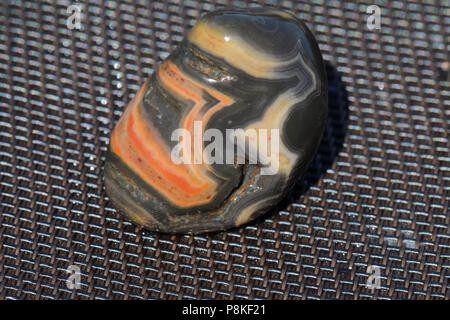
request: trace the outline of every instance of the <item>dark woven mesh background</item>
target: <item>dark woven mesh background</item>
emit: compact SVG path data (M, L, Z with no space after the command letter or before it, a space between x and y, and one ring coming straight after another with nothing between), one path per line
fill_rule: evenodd
M68 30L66 8L76 1L1 1L0 10L0 298L277 298L449 298L450 258L449 204L450 174L449 145L450 91L441 66L448 58L450 22L448 1L431 0L407 3L403 1L376 1L382 10L382 29L370 31L366 25L366 7L375 1L358 4L321 0L302 3L291 1L271 1L265 4L290 10L307 23L315 34L328 65L330 88L330 115L327 130L319 153L307 174L292 194L272 212L255 223L227 232L195 236L174 236L149 233L122 219L105 196L102 175L109 134L125 107L144 80L179 42L184 34L202 14L222 6L255 6L261 2L217 1L212 2L127 0L121 2L93 0L84 5L80 30ZM81 268L81 289L71 290L66 287L67 267L74 264ZM369 266L379 266L382 288L372 290L366 287Z

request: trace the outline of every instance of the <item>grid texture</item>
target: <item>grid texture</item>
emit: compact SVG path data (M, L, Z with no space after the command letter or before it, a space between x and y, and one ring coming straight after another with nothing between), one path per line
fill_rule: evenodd
M450 197L449 121L450 117L450 91L445 63L448 58L450 26L450 5L446 0L353 2L316 0L307 3L290 1L159 1L135 0L113 1L5 1L0 3L0 298L22 299L111 298L210 299L258 298L263 299L415 299L450 299L450 221L448 209ZM111 131L127 104L143 82L178 43L202 14L223 6L247 7L263 4L289 10L305 21L316 36L325 59L330 85L330 112L326 132L318 154L305 177L298 182L294 191L270 213L247 226L224 232L193 236L150 233L133 225L118 214L104 192L103 165ZM381 29L368 30L366 6L376 3L381 9ZM82 4L81 29L69 29L67 7ZM81 269L81 288L72 290L67 287L68 268L75 264ZM379 270L380 286L372 290L366 286L373 283L373 270Z

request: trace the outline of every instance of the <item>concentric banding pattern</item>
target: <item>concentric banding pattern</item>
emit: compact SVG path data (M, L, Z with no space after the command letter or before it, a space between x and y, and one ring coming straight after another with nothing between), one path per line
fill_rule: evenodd
M248 13L225 11L208 14L199 21L180 45L141 88L127 108L112 133L109 153L105 167L105 181L107 193L120 211L150 229L171 232L197 232L219 230L245 223L262 213L279 201L299 175L304 171L314 154L323 131L326 114L326 83L321 56L313 37L303 24L287 13L259 10ZM175 129L183 128L193 136L195 121L202 121L202 131L213 128L225 133L226 129L279 129L280 137L278 172L273 175L263 175L261 164L207 164L203 161L192 164L175 164L170 157L176 143L170 139ZM262 158L264 152L257 150ZM195 141L189 146L194 149Z

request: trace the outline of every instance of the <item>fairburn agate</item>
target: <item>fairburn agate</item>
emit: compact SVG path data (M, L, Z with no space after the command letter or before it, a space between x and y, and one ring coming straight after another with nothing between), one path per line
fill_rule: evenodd
M282 198L305 171L317 151L325 125L327 110L327 84L324 66L318 46L312 34L303 23L287 12L262 9L254 9L250 11L224 10L210 13L201 18L181 43L141 87L122 115L112 133L105 166L105 185L108 196L119 211L134 222L151 230L172 233L195 233L222 230L244 224L266 212ZM229 142L226 129L254 129L258 132L256 138L262 140L259 129L279 129L279 144L275 174L263 174L263 168L275 168L275 160L250 162L250 148L246 149L240 160L237 152L231 163L176 162L172 156L173 149L188 141L183 139L173 140L175 129L183 129L195 136L193 127L201 123L200 134L214 128ZM230 151L223 142L223 150L216 150L214 155ZM200 146L206 148L208 141L202 140ZM200 145L192 142L191 149ZM199 160L206 160L204 154ZM262 151L256 150L258 157Z

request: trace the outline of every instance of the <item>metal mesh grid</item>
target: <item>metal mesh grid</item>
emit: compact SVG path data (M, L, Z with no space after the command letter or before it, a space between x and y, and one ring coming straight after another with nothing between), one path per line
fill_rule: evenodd
M330 83L330 114L326 134L314 163L291 195L263 219L232 231L196 236L179 236L149 233L124 220L115 210L104 193L102 175L105 154L112 128L142 82L179 42L185 33L202 14L222 6L257 6L263 2L217 1L158 1L136 0L112 1L93 0L87 1L1 1L0 9L0 298L164 298L213 298L218 299L251 298L273 299L360 298L450 298L450 220L448 211L450 183L449 137L450 101L449 83L442 80L441 64L448 59L450 20L449 1L375 1L381 8L381 30L369 30L366 25L368 0L359 4L340 1L315 0L307 3L290 1L268 1L264 4L289 10L305 21L316 36L325 59ZM67 28L67 6L83 3L80 31ZM66 285L67 267L78 264L82 272L80 290L70 290ZM369 266L379 266L382 287L374 290L366 287Z

